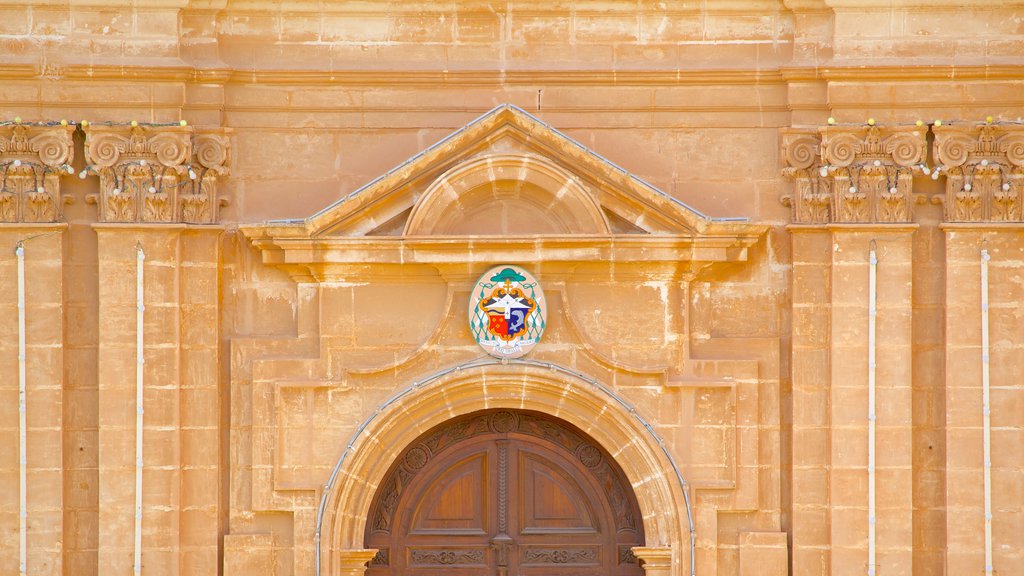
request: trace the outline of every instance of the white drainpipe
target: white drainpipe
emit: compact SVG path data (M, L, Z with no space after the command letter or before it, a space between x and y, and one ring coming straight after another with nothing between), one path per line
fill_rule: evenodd
M23 242L19 241L16 248L17 266L18 345L19 379L19 573L24 576L27 572L27 405L26 401L27 381L27 372L26 367L27 357L26 334L25 263Z
M143 406L144 378L143 372L144 366L144 292L143 288L145 255L141 247L137 245L137 278L136 287L137 309L137 332L136 398L137 411L136 420L136 440L135 451L136 459L135 482L135 515L134 538L134 571L137 574L142 572L142 514L143 490L143 420L144 410Z
M984 486L984 519L985 565L984 572L986 576L991 576L994 572L993 568L991 470L991 429L990 416L991 412L990 389L990 368L988 270L990 257L987 249L981 249L981 297L982 377L983 411L983 464Z
M877 305L877 258L874 241L872 241L869 253L869 305L868 328L868 461L867 469L868 479L868 563L867 572L868 576L876 576L876 530L875 449L876 421L875 398L876 368L876 327Z

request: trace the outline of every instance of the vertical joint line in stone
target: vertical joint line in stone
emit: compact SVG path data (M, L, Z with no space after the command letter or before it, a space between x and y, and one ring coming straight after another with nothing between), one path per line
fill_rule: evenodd
M990 576L994 573L993 566L991 468L990 378L989 361L990 354L989 333L989 265L990 256L987 249L982 248L980 252L981 332L983 432L984 534L985 558L984 575Z
M136 295L137 306L136 323L136 393L135 484L134 531L134 573L141 573L142 540L143 462L143 427L144 409L143 405L144 389L144 270L145 254L140 244L136 244L137 260Z
M867 466L868 488L868 557L867 572L868 576L876 576L876 539L875 478L875 426L876 422L875 393L876 367L876 323L877 301L877 257L875 240L871 240L869 251L869 288L868 292L869 302L868 327L868 423L868 459Z
M19 574L24 576L27 572L27 393L27 370L25 272L24 242L19 241L15 250L17 261L18 337L19 408Z

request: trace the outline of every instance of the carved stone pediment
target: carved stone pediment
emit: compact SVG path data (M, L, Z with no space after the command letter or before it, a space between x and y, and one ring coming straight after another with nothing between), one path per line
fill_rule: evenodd
M945 196L946 220L950 222L1020 222L1024 220L1024 126L982 124L939 126L935 127L935 154L940 170L946 177L946 192Z
M796 182L795 193L782 199L793 208L793 222L803 224L844 223L903 223L912 221L915 198L912 191L913 173L924 168L927 128L914 126L888 128L869 126L831 126L816 128L791 128L782 130L782 157L786 165L782 172Z
M709 264L744 260L747 249L767 228L740 221L712 219L627 172L519 108L503 104L370 183L307 219L242 226L242 230L264 253L264 261L286 267L297 279L321 279L336 276L344 266L390 263L444 265L464 263L471 252L477 260L536 260L542 251L546 261L576 261L598 259L614 262L661 262L693 272Z
M63 201L60 192L60 175L70 173L74 152L72 134L75 128L67 125L44 126L24 124L0 125L0 222L57 222L61 217Z
M149 126L101 125L94 124L83 127L86 134L85 151L90 170L100 176L100 193L89 200L99 205L99 222L135 222L208 224L217 222L217 210L224 202L217 197L217 179L227 173L230 146L227 129L194 129L189 126Z

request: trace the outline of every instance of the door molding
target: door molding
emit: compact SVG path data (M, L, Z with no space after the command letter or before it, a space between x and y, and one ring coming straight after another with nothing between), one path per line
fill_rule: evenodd
M377 490L397 457L418 437L451 418L482 410L501 408L541 412L563 420L582 430L614 457L632 486L642 515L647 546L673 550L670 575L693 574L693 548L696 539L687 484L661 438L634 407L598 381L570 369L553 364L524 359L507 361L484 359L445 369L396 393L372 413L355 432L344 449L322 493L314 538L317 576L361 573L343 559L362 549L366 523Z

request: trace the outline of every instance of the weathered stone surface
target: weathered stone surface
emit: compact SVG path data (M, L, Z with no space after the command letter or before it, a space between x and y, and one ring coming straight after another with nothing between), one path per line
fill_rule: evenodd
M865 574L868 568L868 252L878 254L876 354L876 569L885 576L985 574L984 476L991 471L993 570L1000 575L1024 573L1023 387L1024 205L1021 3L986 0L717 0L713 2L591 2L162 0L65 2L0 0L0 574L18 574L19 534L17 242L24 242L26 261L27 574L131 575L135 518L136 246L145 257L142 574L315 574L359 574L374 551L364 549L365 507L402 444L452 415L498 406L543 410L574 423L600 441L628 474L644 513L648 546L634 550L649 574L689 575L691 541L683 489L691 499L697 576ZM545 340L526 358L539 362L447 370L479 358L466 319L470 284L482 271L503 261L529 266L550 299ZM981 251L989 255L988 353L983 352ZM985 366L989 382L992 462L982 458ZM330 489L324 488L350 442L355 447ZM419 392L384 409L384 401L407 388ZM589 377L633 408L611 400ZM688 484L680 488L668 454Z

